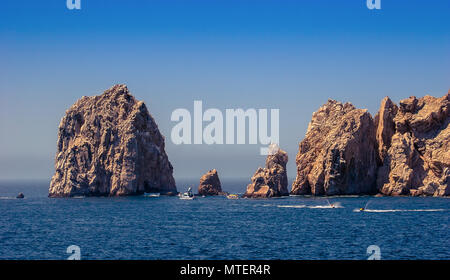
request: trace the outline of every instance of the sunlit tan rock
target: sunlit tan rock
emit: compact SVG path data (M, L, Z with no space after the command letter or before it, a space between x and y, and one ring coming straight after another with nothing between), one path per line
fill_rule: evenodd
M251 179L251 183L247 187L244 197L251 198L264 198L285 196L289 194L287 187L287 176L286 165L288 161L288 156L286 152L280 149L275 145L271 145L269 154L266 159L265 168L258 168L257 170Z
M115 85L99 96L83 97L68 109L61 121L59 127L55 165L55 173L52 178L49 190L49 197L61 197L82 195L89 196L113 196L141 194L147 192L176 193L176 187L172 173L173 169L164 149L164 138L160 133L157 125L142 101L137 101L129 92L125 85Z
M426 96L421 98L411 97L401 101L397 109L393 109L396 105L387 106L382 102L378 116L385 116L384 119L380 117L377 124L379 133L377 137L378 145L382 155L382 165L379 169L377 183L380 192L386 195L407 195L446 196L450 195L450 92L440 98ZM389 141L384 141L382 135L393 135Z
M208 196L219 195L223 195L225 194L222 190L217 170L213 169L204 174L200 179L200 182L198 188L198 194L201 195Z
M348 102L344 104L330 99L326 104L319 108L313 115L305 137L299 144L299 150L296 158L297 170L297 176L292 186L291 195L334 195L367 194L376 193L377 152L376 147L375 129L372 117L365 109L358 109Z

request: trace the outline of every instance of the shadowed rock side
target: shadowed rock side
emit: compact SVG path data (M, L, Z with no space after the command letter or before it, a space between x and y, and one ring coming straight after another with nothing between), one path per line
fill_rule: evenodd
M125 85L115 85L99 96L87 97L82 97L68 110L60 122L57 145L57 152L55 160L55 173L52 178L49 190L49 197L63 197L80 195L89 196L112 196L141 194L145 192L158 192L165 193L176 192L175 182L172 173L173 169L164 150L164 138L159 131L157 125L142 101L137 101L129 92Z
M209 196L218 195L223 195L225 194L222 190L220 181L216 169L213 169L204 174L200 179L200 183L198 187L198 194L201 195Z
M286 165L288 161L288 156L286 152L276 147L275 152L267 156L266 161L265 168L258 168L257 170L251 179L251 183L247 187L246 193L242 196L249 198L262 198L286 196L289 195L287 187L287 176Z
M399 106L395 105L387 96L382 102L380 109L376 117L377 131L377 138L379 149L379 153L382 164L378 172L377 185L381 193L388 195L411 195L415 196L422 195L446 196L450 195L450 132L449 124L450 120L450 92L440 98L426 96L418 99L413 97L400 101Z
M367 110L357 109L350 103L343 104L334 100L330 100L313 114L305 138L299 143L299 151L296 158L297 170L297 175L292 187L291 194L298 195L310 194L317 195L371 194L376 192L377 154L375 132L373 120Z

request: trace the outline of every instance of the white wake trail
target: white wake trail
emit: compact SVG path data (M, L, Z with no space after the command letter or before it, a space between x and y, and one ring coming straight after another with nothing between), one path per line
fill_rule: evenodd
M354 209L353 212L365 212L380 213L399 212L437 212L446 211L446 209L368 209L362 210L358 209Z
M277 207L282 208L300 208L319 209L326 209L341 208L345 208L339 203L333 203L335 204L325 205L303 205L305 204L297 205L277 205Z

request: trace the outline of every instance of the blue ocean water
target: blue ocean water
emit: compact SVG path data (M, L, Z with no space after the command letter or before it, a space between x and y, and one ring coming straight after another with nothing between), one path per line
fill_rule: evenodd
M450 259L450 202L449 198L395 197L333 197L329 198L295 197L255 200L249 199L229 200L223 197L209 197L192 200L181 200L176 197L157 197L82 198L58 199L47 198L48 182L0 182L0 259L65 259L70 255L65 251L69 245L80 246L82 259L311 259L367 259L367 246L379 245L382 259ZM223 190L231 192L243 192L248 181L236 180L222 180ZM189 185L197 186L197 181L177 180L178 190L183 191ZM25 199L14 199L18 192L25 193ZM356 210L366 205L369 211L361 212ZM336 208L329 207L329 203L335 204Z

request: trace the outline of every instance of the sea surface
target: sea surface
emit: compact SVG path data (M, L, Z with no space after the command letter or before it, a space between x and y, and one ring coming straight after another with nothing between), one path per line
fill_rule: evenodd
M0 186L0 259L68 259L67 247L74 245L79 246L81 259L295 259L366 259L374 253L367 254L367 249L371 244L380 247L380 259L450 259L450 200L446 198L402 197L377 197L367 196L318 198L310 197L290 197L275 199L249 199L229 200L224 197L199 197L193 201L181 200L177 197L162 197L76 198L64 199L47 197L48 181L1 181ZM229 179L222 182L224 191L243 193L248 180ZM184 191L188 185L197 186L198 180L177 180L178 191ZM15 199L19 192L25 193L25 199ZM361 213L358 208L366 206L367 210Z

